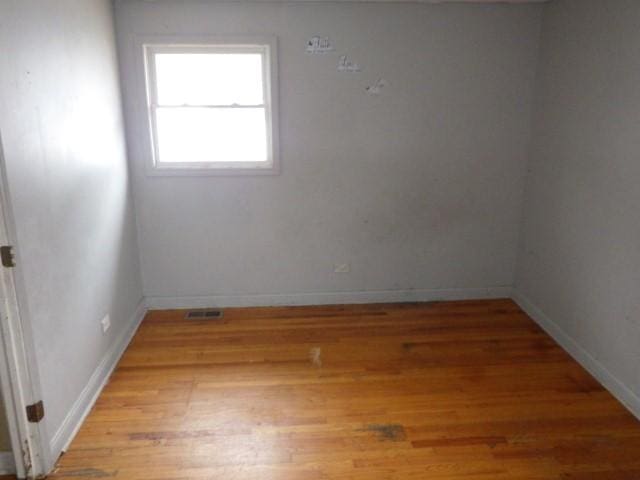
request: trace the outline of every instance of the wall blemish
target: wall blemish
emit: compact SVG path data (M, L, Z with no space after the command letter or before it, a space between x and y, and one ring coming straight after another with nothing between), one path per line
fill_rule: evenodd
M387 86L389 84L388 83L385 79L381 78L376 81L376 83L370 86L366 87L366 92L371 95L380 95L382 92L383 88Z
M306 48L306 53L313 54L322 54L334 51L334 48L331 42L329 37L325 36L326 37L318 36L313 36L308 40Z
M361 71L361 67L356 63L350 60L346 55L342 55L339 60L337 68L339 72L355 73Z

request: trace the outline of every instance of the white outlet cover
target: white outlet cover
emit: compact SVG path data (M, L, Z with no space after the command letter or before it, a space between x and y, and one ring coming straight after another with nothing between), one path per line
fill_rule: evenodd
M349 273L350 271L350 265L347 263L344 263L340 264L335 264L334 267L334 273Z
M104 333L106 333L110 327L111 324L110 317L108 314L101 320L101 324L103 332Z

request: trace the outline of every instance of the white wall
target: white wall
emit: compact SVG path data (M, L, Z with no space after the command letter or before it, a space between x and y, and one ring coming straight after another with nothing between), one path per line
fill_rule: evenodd
M305 303L506 295L513 283L541 6L476 5L231 3L166 1L154 2L121 2L117 8L117 28L125 90L126 110L136 200L144 287L153 305ZM282 175L270 177L162 178L144 176L143 166L150 154L143 99L138 90L140 54L133 49L133 35L158 33L245 34L275 34L279 38ZM306 39L315 34L330 36L337 49L336 55L311 56L304 53ZM364 68L359 74L338 73L335 65L343 52ZM382 77L390 83L380 97L367 96L364 88ZM351 274L333 274L334 263L351 263Z
M18 249L18 267L22 288L22 313L32 325L46 414L45 423L52 440L53 456L68 437L86 403L91 378L131 325L131 319L142 297L132 206L128 182L111 5L108 0L3 0L0 4L0 123ZM104 336L99 322L106 313L111 313L112 328Z
M638 185L640 173L640 4L637 0L557 0L545 8L532 155L527 184L525 219L516 287L520 301L608 386L640 416L640 261L640 189Z

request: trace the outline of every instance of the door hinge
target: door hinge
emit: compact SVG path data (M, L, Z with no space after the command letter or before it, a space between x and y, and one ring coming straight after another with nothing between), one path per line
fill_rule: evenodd
M42 400L26 407L27 418L30 423L37 423L41 421L44 417L45 412L44 411L44 404Z
M15 267L15 263L13 251L13 246L0 246L0 254L1 262L3 266L8 268Z

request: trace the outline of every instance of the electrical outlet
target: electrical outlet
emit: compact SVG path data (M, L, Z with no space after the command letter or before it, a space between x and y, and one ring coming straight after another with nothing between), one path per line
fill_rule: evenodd
M350 271L350 264L346 263L341 263L343 264L335 264L334 267L334 273L349 273Z
M110 317L108 313L101 321L101 325L102 327L103 333L106 333L110 327L111 325Z

